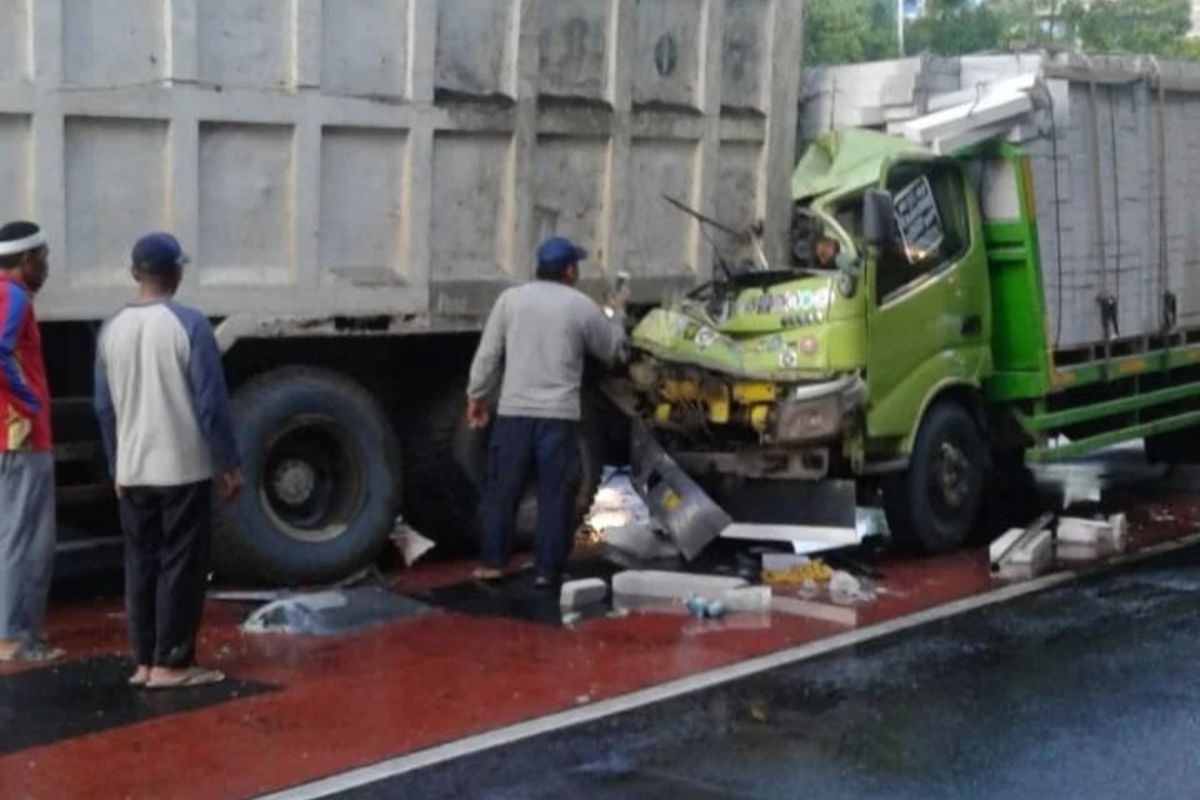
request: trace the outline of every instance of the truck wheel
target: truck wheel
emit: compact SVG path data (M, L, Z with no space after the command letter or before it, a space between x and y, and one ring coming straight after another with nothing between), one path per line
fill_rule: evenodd
M959 403L939 402L930 409L921 425L908 470L888 478L884 484L884 506L894 543L900 550L922 554L938 554L958 549L967 541L977 520L987 462L987 448L971 415Z
M221 575L285 584L320 582L340 578L371 563L385 545L399 507L400 463L397 439L376 400L358 384L336 373L312 367L285 368L254 379L236 392L234 406L238 439L242 449L245 488L238 500L219 515L213 554Z
M432 538L445 548L473 554L477 548L481 532L481 503L490 431L473 431L466 424L466 388L463 382L454 382L447 391L426 407L413 427L406 448L406 462L413 467L406 472L405 495L407 499L405 518L415 529ZM572 523L579 524L590 507L600 480L603 464L603 438L595 417L585 400L584 419L580 427L579 444L583 474ZM532 542L536 523L536 498L532 483L526 489L518 509L515 531L516 543L521 544Z

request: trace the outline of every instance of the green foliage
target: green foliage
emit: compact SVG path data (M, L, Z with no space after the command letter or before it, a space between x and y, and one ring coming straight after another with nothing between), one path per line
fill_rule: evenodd
M1010 52L1037 49L1081 49L1087 52L1134 52L1200 61L1200 41L1189 39L1191 0L1030 0L929 0L925 16L906 25L906 53L928 52L948 56L980 52ZM806 64L838 64L892 58L898 53L895 0L807 0Z
M970 3L966 0L930 0L930 5L925 16L910 24L907 29L906 50L911 53L929 51L942 55L950 56L998 49L1003 37L1005 20L991 5Z
M808 0L806 8L807 17L806 26L805 63L816 65L827 65L877 60L895 57L898 51L895 3L891 0Z
M1122 51L1170 55L1177 50L1184 53L1193 48L1184 40L1190 29L1190 0L1095 0L1082 17L1079 30L1080 38L1085 50L1099 52Z

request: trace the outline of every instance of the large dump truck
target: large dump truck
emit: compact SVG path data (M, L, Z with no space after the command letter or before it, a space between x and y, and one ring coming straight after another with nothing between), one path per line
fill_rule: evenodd
M618 271L629 271L642 301L708 279L714 262L697 223L661 203L665 192L710 215L763 226L774 258L787 252L788 173L793 162L802 28L800 3L789 0L405 0L0 0L0 217L37 219L50 234L53 275L38 304L54 396L61 526L69 547L117 528L89 405L93 350L99 323L130 297L129 248L138 234L158 228L175 231L193 257L181 298L213 317L233 392L248 489L223 518L215 552L223 572L293 583L338 577L367 564L384 548L398 513L441 540L471 538L476 520L478 443L463 431L463 379L481 324L500 290L532 277L532 254L539 238L554 233L574 237L592 250L583 288L597 293ZM598 453L589 439L589 479L594 488Z
M727 269L709 286L644 318L633 337L639 355L630 372L645 426L669 456L646 493L663 519L675 517L694 548L739 519L732 511L714 527L689 492L706 492L727 512L726 498L764 483L807 499L813 487L848 480L882 500L894 541L909 549L933 554L961 546L980 522L986 496L1003 497L1026 463L1072 459L1120 442L1144 438L1150 458L1166 462L1200 458L1200 304L1194 267L1200 254L1200 164L1190 143L1200 100L1200 68L1144 58L1035 58L1033 78L995 98L977 88L974 78L942 87L949 101L908 110L873 97L855 105L855 93L918 83L896 70L871 83L869 64L838 80L838 107L880 130L844 129L822 132L800 161L793 182L796 219L795 262L771 269ZM950 141L981 140L942 155L882 128L897 131L939 131ZM1000 78L1027 70L1030 60L960 63L959 68L1000 68ZM835 261L818 261L806 243L831 238L841 251ZM800 506L790 521L805 522L807 510ZM688 527L708 523L705 537ZM829 114L828 103L810 129Z

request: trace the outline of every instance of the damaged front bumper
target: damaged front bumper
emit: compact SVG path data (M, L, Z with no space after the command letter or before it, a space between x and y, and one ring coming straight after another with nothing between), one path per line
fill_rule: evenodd
M788 391L776 405L766 437L767 443L781 445L796 445L826 441L838 437L863 405L865 398L865 384L858 375L848 375L839 379L822 383L798 386Z

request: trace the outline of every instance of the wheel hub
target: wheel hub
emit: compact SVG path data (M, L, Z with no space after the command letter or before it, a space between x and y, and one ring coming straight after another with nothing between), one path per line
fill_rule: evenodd
M294 457L280 461L272 477L272 484L275 495L285 504L295 507L302 506L312 496L317 484L316 471L311 463Z
M969 479L970 463L963 451L953 443L945 442L941 444L938 474L937 474L940 490L947 504L953 508L960 508L966 503L970 490Z

